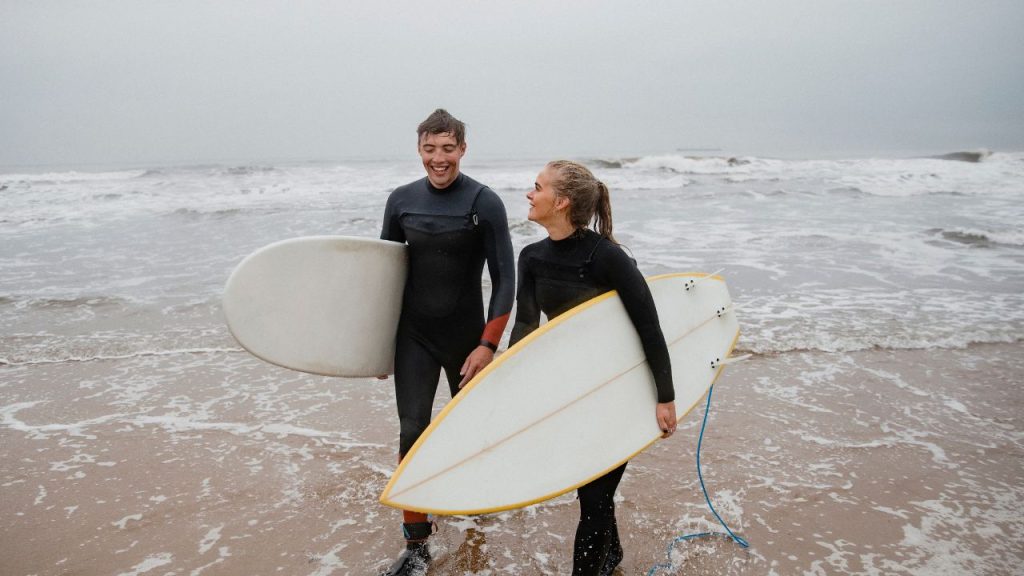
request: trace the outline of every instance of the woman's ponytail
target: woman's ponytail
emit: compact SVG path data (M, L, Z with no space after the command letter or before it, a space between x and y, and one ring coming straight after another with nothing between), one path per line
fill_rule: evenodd
M614 238L612 232L613 225L609 190L603 182L596 180L598 194L595 208L594 221L594 227L598 233L614 243L617 243Z
M554 171L554 185L557 195L569 199L570 204L568 217L571 225L578 231L592 225L596 232L615 243L612 233L612 215L609 191L606 185L597 179L590 170L580 163L566 160L548 162L547 168Z

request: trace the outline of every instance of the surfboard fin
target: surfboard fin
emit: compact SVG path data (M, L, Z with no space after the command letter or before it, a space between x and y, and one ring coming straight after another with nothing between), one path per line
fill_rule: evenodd
M697 285L707 279L713 277L717 275L725 269L723 268L720 269L697 279L691 279L683 283L685 291L689 292L696 288Z
M710 361L710 365L712 369L718 369L719 367L734 364L745 360L751 357L751 353L738 356L728 357L726 359L716 358Z
M720 318L730 313L732 313L736 310L740 308L740 305L734 303L730 303L729 305L716 308L715 311L716 315Z

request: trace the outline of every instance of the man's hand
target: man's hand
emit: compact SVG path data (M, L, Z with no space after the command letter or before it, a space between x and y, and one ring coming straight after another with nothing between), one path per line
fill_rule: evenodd
M459 385L460 389L464 387L473 377L493 360L494 352L486 346L480 345L472 351L465 361L459 373L464 376Z
M662 438L669 438L676 430L677 424L677 420L674 402L669 402L665 403L658 403L656 409L656 417L658 425L663 433Z

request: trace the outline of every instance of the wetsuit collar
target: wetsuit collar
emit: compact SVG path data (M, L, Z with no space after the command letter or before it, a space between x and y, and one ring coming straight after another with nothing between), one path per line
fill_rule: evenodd
M583 228L579 228L572 234L567 237L560 240L555 240L549 237L547 239L555 250L562 251L574 250L577 246L588 234L588 229Z
M428 178L425 178L426 185L429 191L433 193L442 194L446 193L460 186L465 179L465 175L460 171L455 179L445 188L435 188Z

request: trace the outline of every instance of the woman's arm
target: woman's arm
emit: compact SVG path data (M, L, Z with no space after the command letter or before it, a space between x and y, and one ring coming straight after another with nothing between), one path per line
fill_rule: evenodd
M518 264L517 310L515 320L510 338L510 347L538 328L540 319L540 309L536 299L534 278L529 266L529 253L532 247L528 246L520 253Z
M653 297L645 279L634 263L620 247L602 239L602 244L595 254L595 273L600 273L606 277L608 282L619 294L621 300L639 336L657 388L658 403L668 403L674 401L674 392L671 367L667 344L661 329Z

